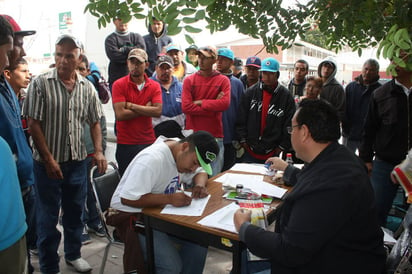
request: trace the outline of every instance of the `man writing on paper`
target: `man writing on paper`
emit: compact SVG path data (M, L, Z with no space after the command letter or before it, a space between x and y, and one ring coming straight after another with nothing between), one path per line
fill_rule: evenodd
M107 220L108 224L115 226L121 239L125 244L124 259L124 272L129 273L136 270L140 273L146 273L143 260L142 252L145 248L145 237L141 232L137 238L134 229L131 225L132 221L142 219L141 210L146 207L153 207L164 206L168 204L179 207L190 205L192 198L202 198L208 195L206 185L208 177L206 173L213 174L210 164L220 152L216 139L209 133L205 131L198 131L181 140L159 137L154 144L143 150L134 158L127 168L111 200L111 209ZM207 253L207 248L169 235L165 233L153 230L156 273L202 273ZM179 190L185 182L190 184L193 188L191 198Z
M269 259L272 273L286 274L291 273L314 273L318 274L335 273L382 273L385 265L385 251L383 245L383 235L379 226L373 192L365 167L355 155L337 142L340 137L339 119L335 107L322 100L302 100L292 119L290 130L292 145L298 157L308 164L299 174L294 188L286 197L277 212L275 232L266 231L250 224L250 212L239 210L235 213L234 222L240 238L254 255Z

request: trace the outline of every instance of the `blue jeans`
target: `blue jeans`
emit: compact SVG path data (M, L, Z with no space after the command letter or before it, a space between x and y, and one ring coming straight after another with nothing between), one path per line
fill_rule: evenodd
M267 159L263 160L257 159L253 157L253 156L249 154L247 150L245 148L245 151L241 159L240 158L240 162L245 163L257 163L264 164L266 160Z
M61 238L61 234L56 228L58 220L60 205L64 213L62 218L62 222L64 231L64 251L66 260L74 260L81 257L81 236L83 229L82 216L86 194L86 182L87 162L84 160L60 163L60 167L64 178L60 180L50 179L47 175L45 166L41 162L34 161L34 172L36 184L37 206L37 225L38 239L37 244L39 252L40 271L43 273L55 273L59 272L59 256L57 252Z
M217 138L217 142L219 147L219 153L216 158L212 163L211 161L212 173L213 171L212 177L218 174L222 171L224 162L224 149L223 138Z
M373 161L373 165L371 177L371 181L372 185L375 195L375 199L378 215L379 221L381 226L385 225L387 216L390 210L399 185L392 182L390 178L390 174L394 167L394 165L378 159Z
M207 248L194 243L177 238L156 230L153 230L154 253L156 273L159 274L170 274L174 273L179 274L199 274L203 273L206 258L208 249ZM141 246L145 253L145 261L147 257L146 252L146 242L144 234L138 234Z
M37 245L36 243L37 239L36 224L36 202L35 189L34 185L32 185L30 191L26 193L23 197L23 203L25 211L26 217L27 228L26 235L27 255L28 263L28 273L33 273L34 269L31 263L30 253L30 249L37 249Z

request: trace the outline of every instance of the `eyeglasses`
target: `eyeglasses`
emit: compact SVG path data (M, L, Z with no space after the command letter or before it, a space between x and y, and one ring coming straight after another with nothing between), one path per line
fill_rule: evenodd
M294 127L299 127L302 125L297 124L299 125L288 126L287 129L288 134L291 134L293 130Z

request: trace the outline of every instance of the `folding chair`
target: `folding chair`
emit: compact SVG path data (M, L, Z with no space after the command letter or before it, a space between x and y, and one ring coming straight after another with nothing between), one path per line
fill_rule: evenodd
M110 247L115 241L109 232L104 215L104 213L110 206L111 199L114 192L120 180L120 176L117 167L112 161L107 164L112 167L112 169L108 169L105 174L94 178L94 174L97 168L95 165L90 172L90 177L94 195L96 200L96 205L99 216L105 232L105 236L108 241L107 245L106 245L101 267L99 272L102 274L104 273L105 266L108 254Z
M412 206L410 206L408 210L402 223L404 230L400 236L397 240L394 246L388 256L386 264L386 273L391 274L395 273L400 274L405 274L412 273Z

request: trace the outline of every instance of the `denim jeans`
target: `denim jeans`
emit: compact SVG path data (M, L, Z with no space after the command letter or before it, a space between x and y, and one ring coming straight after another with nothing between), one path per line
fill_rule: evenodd
M27 228L26 235L27 255L28 263L28 273L33 273L34 269L31 264L30 249L37 249L37 245L36 243L37 239L36 224L36 205L35 186L33 185L29 191L23 196L23 203L25 211L26 217Z
M399 185L392 182L390 178L390 174L394 167L394 165L378 159L373 160L373 166L372 170L371 179L372 186L375 194L375 200L377 208L378 215L379 221L381 226L385 225L387 216L390 210Z
M241 159L240 158L240 162L245 163L257 163L264 164L266 160L267 159L263 160L257 159L253 157L253 156L249 154L247 150L245 148L245 151Z
M159 274L199 274L203 273L206 258L208 249L207 248L194 243L177 238L156 230L153 230L154 253L156 273ZM145 261L146 259L146 242L144 234L138 234L141 246L145 253Z
M36 184L37 208L37 224L38 240L37 242L39 253L40 272L45 273L55 273L59 272L59 256L57 252L61 238L61 234L56 228L58 220L60 205L64 213L62 219L64 234L64 251L66 260L74 260L81 257L81 236L83 229L82 216L86 194L86 180L87 164L85 160L82 161L71 161L60 164L64 179L58 180L48 178L45 166L41 162L34 161L34 172Z
M213 171L212 177L220 173L222 170L224 162L224 149L223 138L218 138L216 139L219 147L219 153L216 158L212 163L211 161L212 173Z

